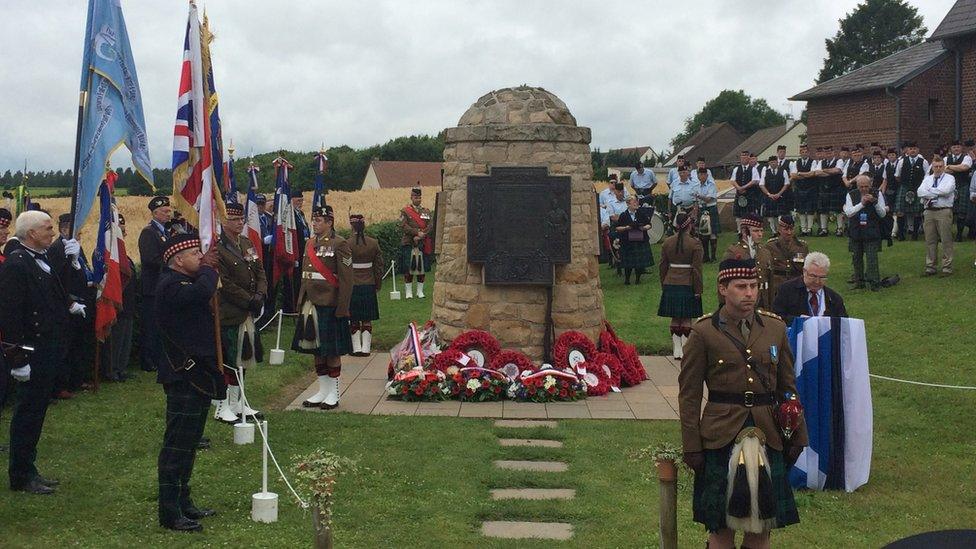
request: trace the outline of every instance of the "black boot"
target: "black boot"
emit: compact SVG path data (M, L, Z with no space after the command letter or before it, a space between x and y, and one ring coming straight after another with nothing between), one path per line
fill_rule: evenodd
M965 227L965 223L961 221L956 221L956 228L957 230L955 240L957 242L962 242L963 238L963 231Z
M706 238L699 238L703 248L703 262L710 263L710 249L708 244L709 240Z
M897 240L902 241L906 240L907 221L905 217L900 217L898 220L898 227L896 232L896 236Z
M711 261L713 262L717 261L717 239L711 239L710 241L711 257Z
M917 216L913 218L913 229L912 240L917 242L921 229L921 218Z
M625 278L624 285L630 285L630 280L632 269L628 268L624 270L624 276Z

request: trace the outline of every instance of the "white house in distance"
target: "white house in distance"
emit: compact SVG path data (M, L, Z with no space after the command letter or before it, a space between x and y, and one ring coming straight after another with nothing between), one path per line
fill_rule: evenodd
M362 190L397 188L428 187L441 187L442 162L388 161L372 160L361 186Z

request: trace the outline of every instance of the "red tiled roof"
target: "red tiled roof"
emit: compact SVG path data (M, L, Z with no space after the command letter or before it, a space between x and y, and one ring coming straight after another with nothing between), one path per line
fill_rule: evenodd
M436 187L441 186L441 176L442 162L390 161L372 160L371 165L381 188L408 188L417 186L419 181L419 186Z

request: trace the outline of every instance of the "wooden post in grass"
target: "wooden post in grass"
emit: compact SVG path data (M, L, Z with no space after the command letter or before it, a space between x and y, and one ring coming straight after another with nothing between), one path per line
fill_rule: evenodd
M677 484L676 480L677 470L674 459L663 459L659 457L656 462L659 481L659 491L660 549L677 549L677 519L676 515L677 497Z
M315 541L314 545L315 549L333 549L331 506L331 500L323 505L313 505L312 514L313 526L315 534Z

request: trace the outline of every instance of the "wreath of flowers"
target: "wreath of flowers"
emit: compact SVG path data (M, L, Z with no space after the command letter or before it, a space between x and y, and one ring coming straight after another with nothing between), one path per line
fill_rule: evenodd
M471 367L467 368L450 369L442 388L443 396L449 398L456 398L464 401L477 402L496 401L505 398L510 381L503 373L490 369L478 367Z
M549 368L534 373L522 376L510 385L508 396L515 400L534 402L572 401L586 397L586 384L573 374Z
M533 373L539 369L535 365L523 352L512 350L505 350L496 354L490 365L490 369L500 372L505 375L511 380L518 379L524 372Z
M598 396L607 394L610 389L610 371L607 367L596 362L591 362L588 361L577 364L577 374L580 380L584 382L587 396Z
M449 348L433 356L430 367L434 370L446 373L451 367L460 368L465 367L473 363L473 360L460 350L453 349Z
M488 332L480 330L469 330L462 333L455 338L449 348L454 349L466 354L473 350L480 351L484 358L484 367L488 366L501 349L497 339Z
M613 355L619 360L621 367L621 381L626 386L634 386L639 384L647 378L646 370L640 361L635 346L626 343L618 338L609 322L604 321L604 328L599 337L600 349Z
M420 368L396 373L393 380L389 383L387 391L390 396L406 401L435 401L444 399L443 386L446 378L444 372L429 370L421 370Z
M589 363L594 365L595 368L603 371L607 374L608 382L608 388L619 388L621 383L622 366L617 357L610 353L601 351L597 353Z
M572 351L578 351L583 354L586 361L590 361L597 351L596 347L590 339L584 334L578 331L568 331L561 334L556 340L553 350L554 365L560 369L571 369L572 367L569 361L569 357Z

